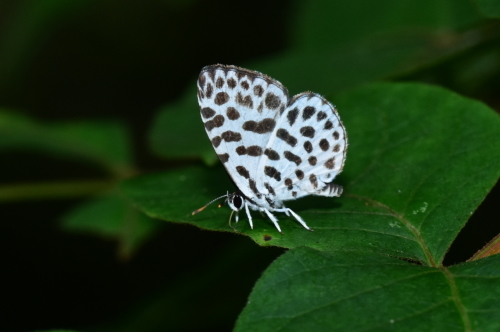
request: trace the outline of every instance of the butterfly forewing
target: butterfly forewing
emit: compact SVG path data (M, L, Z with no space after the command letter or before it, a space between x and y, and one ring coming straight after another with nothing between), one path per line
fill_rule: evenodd
M260 195L257 182L259 171L258 166L262 157L270 153L266 148L280 118L280 114L285 110L289 99L287 90L277 81L257 72L231 66L216 65L205 67L201 72L198 81L198 99L201 115L206 131L219 158L242 193L248 197Z
M264 171L260 174L258 184L262 186L267 181L273 186L275 195L279 200L289 200L312 194L328 196L333 196L332 192L324 189L343 168L347 144L347 139L345 130L334 107L323 97L314 93L304 93L294 97L279 119L267 145L266 149L273 149L276 158L262 157L258 168Z

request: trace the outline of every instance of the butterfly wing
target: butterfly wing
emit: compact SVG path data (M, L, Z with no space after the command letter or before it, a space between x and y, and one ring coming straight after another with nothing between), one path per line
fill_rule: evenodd
M232 66L216 65L203 68L198 78L198 100L201 114L207 134L217 154L231 177L242 193L249 198L261 195L256 186L257 170L261 158L266 152L265 148L277 123L289 100L288 91L277 81L272 79L261 73Z
M278 120L275 128L267 144L266 149L275 151L274 158L266 155L262 158L258 167L260 176L258 180L258 187L263 188L267 182L273 187L276 200L289 200L312 194L326 196L339 196L342 188L332 183L336 175L341 172L345 161L347 146L347 137L345 129L334 106L321 96L314 93L302 93L292 98L289 105Z

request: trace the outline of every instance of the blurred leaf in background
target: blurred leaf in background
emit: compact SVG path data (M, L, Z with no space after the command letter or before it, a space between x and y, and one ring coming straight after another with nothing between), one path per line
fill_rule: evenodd
M119 253L121 257L127 258L156 231L161 224L159 221L146 217L143 213L137 210L117 195L110 195L107 197L99 198L79 206L71 211L63 217L62 224L63 228L69 231L94 233L106 237L119 239Z
M475 2L481 13L483 15L487 17L494 18L500 18L500 4L498 1L492 0L476 0Z

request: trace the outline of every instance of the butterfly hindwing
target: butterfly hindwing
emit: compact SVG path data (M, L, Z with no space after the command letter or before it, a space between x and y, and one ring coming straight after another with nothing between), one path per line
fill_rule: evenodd
M258 167L261 157L266 155L266 146L280 118L280 113L284 111L289 99L287 90L279 82L260 73L232 66L215 65L206 67L201 71L198 81L198 101L203 122L207 133L215 150L226 169L242 193L248 197L261 195L257 189Z
M259 165L260 174L258 186L263 191L264 183L269 182L273 188L276 198L280 200L289 200L312 194L328 196L339 196L328 186L342 169L344 164L347 145L347 139L345 129L333 105L321 96L314 93L304 93L294 97L279 119L267 145L265 149L272 149L275 153L275 158L263 157Z

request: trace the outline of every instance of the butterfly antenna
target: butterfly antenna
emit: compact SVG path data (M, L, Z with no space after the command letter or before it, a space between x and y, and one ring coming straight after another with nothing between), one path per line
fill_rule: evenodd
M220 199L224 197L225 197L229 196L227 195L228 194L221 196L217 198L216 198L208 203L202 207L192 212L192 215L194 215L198 213L203 211L207 206L211 204L215 201ZM220 203L219 208L221 205Z
M227 200L224 201L218 205L218 208L221 208L225 204ZM227 190L227 195L225 196L229 197L229 193ZM223 195L222 197L224 197Z

